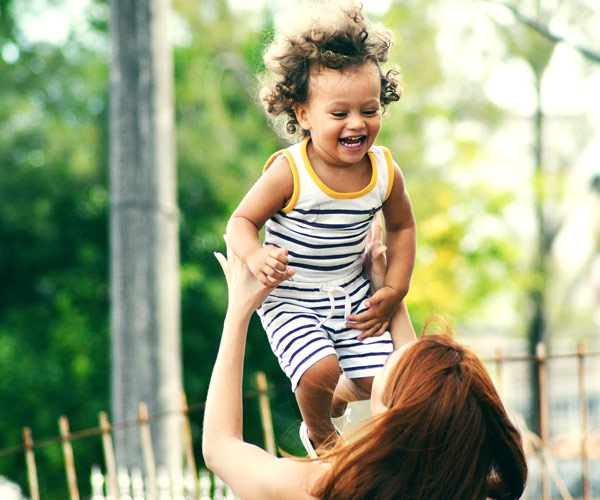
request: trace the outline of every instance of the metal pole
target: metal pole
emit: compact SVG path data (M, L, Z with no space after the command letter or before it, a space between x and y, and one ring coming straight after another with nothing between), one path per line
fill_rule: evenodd
M59 417L59 426L62 443L63 452L69 492L69 496L71 500L80 500L76 475L73 451L70 439L70 433L68 419L64 416Z
M268 389L266 375L262 372L256 372L256 379L259 392L259 403L260 413L263 430L265 445L266 450L272 455L276 455L276 450L273 426L268 394Z
M541 342L536 345L536 361L538 365L539 387L539 394L540 414L539 419L540 435L542 446L542 455L543 465L541 473L542 475L542 500L551 500L551 485L544 454L546 447L549 443L548 416L547 381L547 368L546 363L547 357L545 344Z
M119 492L117 476L117 471L113 445L111 434L111 428L106 411L99 412L99 420L102 431L102 441L105 459L107 478L107 493L110 493L111 500L119 500Z
M30 427L25 427L23 430L25 449L27 472L31 500L40 500L39 488L35 458L33 450L33 446L32 433Z
M584 359L585 355L583 342L578 342L578 369L579 391L581 422L581 449L582 471L582 478L583 500L591 500L592 496L591 494L590 469L589 459L586 441L587 441L587 399L585 385L585 366Z

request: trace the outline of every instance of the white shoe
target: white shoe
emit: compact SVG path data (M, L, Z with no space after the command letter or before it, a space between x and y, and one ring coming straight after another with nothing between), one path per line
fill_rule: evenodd
M302 443L310 458L316 459L318 456L314 448L314 446L310 439L308 435L308 428L303 420L300 425L299 431L299 435Z
M352 409L348 406L347 406L343 415L339 417L333 418L331 419L335 428L340 435L347 429L351 422L351 417Z

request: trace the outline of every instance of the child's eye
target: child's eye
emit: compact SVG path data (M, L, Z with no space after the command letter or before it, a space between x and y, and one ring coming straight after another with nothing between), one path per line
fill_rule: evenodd
M342 118L346 116L348 114L344 112L332 112L331 115L337 118Z
M369 110L365 110L362 112L364 115L371 116L375 115L378 111L377 109L371 109Z

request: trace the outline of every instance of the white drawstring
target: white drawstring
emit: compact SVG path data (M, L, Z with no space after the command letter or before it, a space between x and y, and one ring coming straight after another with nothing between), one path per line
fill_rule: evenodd
M321 291L327 291L330 302L330 309L327 317L319 322L318 328L328 321L333 315L335 311L335 303L334 292L338 291L344 294L345 301L344 302L344 321L333 324L331 327L337 330L338 329L346 327L346 318L351 314L351 301L348 292L342 287L338 285L325 284L321 286Z

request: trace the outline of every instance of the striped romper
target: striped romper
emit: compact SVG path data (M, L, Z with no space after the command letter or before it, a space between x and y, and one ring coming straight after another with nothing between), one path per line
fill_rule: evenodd
M317 176L311 166L306 151L308 139L272 155L265 167L265 172L278 156L285 155L291 167L294 183L292 198L282 210L272 216L266 223L265 243L288 249L289 263L296 271L295 275L274 289L257 311L280 366L289 378L294 392L305 371L327 355L336 354L344 374L349 378L373 377L393 349L390 334L358 340L359 331L345 326L345 316L365 311L364 301L370 296L370 283L363 275L362 261L366 238L373 221L391 190L393 179L393 164L389 150L373 145L368 154L372 167L372 177L369 185L356 193L337 193L326 186Z

